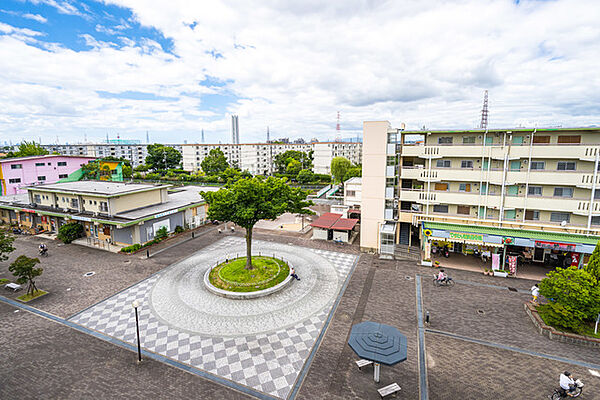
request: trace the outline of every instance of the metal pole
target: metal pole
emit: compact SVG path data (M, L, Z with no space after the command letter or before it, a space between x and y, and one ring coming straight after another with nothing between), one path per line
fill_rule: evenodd
M596 188L596 184L598 168L599 159L600 155L600 150L599 152L597 148L596 150L596 154L594 170L592 185L592 188L590 196L590 200L588 218L587 227L588 231L587 234L589 234L589 229L590 231L591 225L592 215L594 207L594 201Z
M380 382L380 364L378 363L374 363L374 381L378 383Z
M138 357L138 362L142 362L141 353L140 335L139 328L138 309L136 306L135 308L136 325L137 337Z

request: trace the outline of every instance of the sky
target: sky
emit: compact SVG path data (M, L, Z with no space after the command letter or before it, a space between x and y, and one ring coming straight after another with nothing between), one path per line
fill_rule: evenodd
M336 137L336 114L340 111L341 138L359 138L365 120L389 120L394 128L405 122L407 129L467 129L479 127L484 90L489 90L489 127L600 126L600 2L596 0L405 0L203 1L173 0L0 0L0 143L42 139L42 143L72 143L119 138L145 140L147 131L151 142L200 143L203 128L207 143L230 142L231 114L238 114L241 142L265 141L267 125L273 138L283 137L327 140Z

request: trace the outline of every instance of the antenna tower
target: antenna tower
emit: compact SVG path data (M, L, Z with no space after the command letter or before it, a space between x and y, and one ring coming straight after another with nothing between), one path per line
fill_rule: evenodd
M340 120L340 113L338 110L337 115L336 133L336 141L341 141L341 137Z
M267 125L267 143L270 143L270 135L269 128Z
M201 141L204 145L205 142L205 138L204 131L202 128L201 133Z
M484 93L483 107L481 113L481 119L480 128L485 129L487 129L488 123L488 90L485 90Z

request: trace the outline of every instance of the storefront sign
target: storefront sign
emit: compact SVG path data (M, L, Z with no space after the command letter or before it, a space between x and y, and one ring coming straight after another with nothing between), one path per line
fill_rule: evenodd
M424 229L423 232L424 235L429 237L430 236L432 235L432 230L430 229Z
M573 251L576 249L576 245L572 244L558 243L554 242L540 241L535 241L535 247L538 248L542 248L555 250L566 251Z
M476 234L457 232L449 232L449 238L458 239L468 240L471 241L479 241L483 242L483 235L481 234Z
M515 273L516 275L517 263L517 257L515 256L508 256L508 262L510 273L514 275Z
M19 211L24 212L30 213L34 213L36 212L35 210L27 209L22 209Z
M503 237L502 239L502 243L506 245L510 245L514 244L514 238L508 237Z
M70 216L71 219L76 220L88 222L91 222L92 220L91 218L78 216L72 215L74 216Z
M571 266L577 267L579 266L580 256L582 254L578 253L572 253L571 256Z
M169 211L161 213L158 214L153 217L155 219L163 217L169 215L174 214L178 212L178 210L172 210L170 211Z

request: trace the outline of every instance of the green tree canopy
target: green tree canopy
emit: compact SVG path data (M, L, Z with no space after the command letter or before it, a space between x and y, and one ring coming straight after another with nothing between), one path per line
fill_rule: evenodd
M306 200L308 192L288 185L286 179L270 177L266 179L262 177L254 177L239 180L223 189L213 192L201 192L209 206L208 213L209 218L222 221L230 221L246 229L246 248L247 252L246 269L252 269L251 259L252 231L255 224L260 220L273 220L285 212L300 214L312 214L313 212L307 208L313 203Z
M60 227L58 231L57 238L67 244L79 238L83 235L84 229L82 225L76 222L72 222L70 223L64 224Z
M15 239L13 235L9 233L6 229L0 229L0 262L8 260L8 254L14 251L16 249L12 245Z
M334 157L331 162L331 173L334 178L335 182L342 182L347 173L352 166L351 162L347 158L343 157Z
M47 155L50 153L39 144L34 141L28 142L24 141L19 145L19 149L17 152L13 153L14 157L24 157L28 156Z
M144 163L149 166L153 170L164 170L177 168L181 161L182 157L181 153L172 147L159 144L152 144L147 146L148 155Z
M131 178L132 176L132 167L129 165L123 165L122 169L123 177L124 178Z
M545 316L548 323L558 327L580 332L583 326L584 321L593 321L600 312L600 287L596 278L585 270L572 267L563 269L559 268L554 271L549 272L539 285L541 295L550 300L548 304L540 306L540 312Z
M230 167L224 154L220 148L216 148L210 150L209 154L202 160L201 165L202 169L206 175L218 175L224 172Z
M300 171L302 169L302 165L298 160L292 159L291 159L286 168L286 173L292 175L297 175Z
M34 292L38 290L35 284L34 278L41 275L44 269L40 268L34 268L36 264L40 262L38 258L30 258L24 255L20 255L9 267L9 271L17 278L16 282L20 284L28 283L27 293L33 296Z
M362 165L358 164L360 165L354 165L348 169L343 179L343 181L345 181L353 177L361 177L362 175Z
M600 282L600 241L596 246L592 254L589 259L587 265L583 269L593 276Z
M300 169L313 169L312 159L313 161L312 150L308 153L300 151L294 150L289 150L285 152L276 155L273 161L276 169L277 173L288 173L287 169L291 161L294 160L300 164L300 168L293 174L297 174Z
M307 184L311 182L314 178L314 174L311 170L305 169L301 169L303 170L300 170L296 178L297 181L302 184Z

